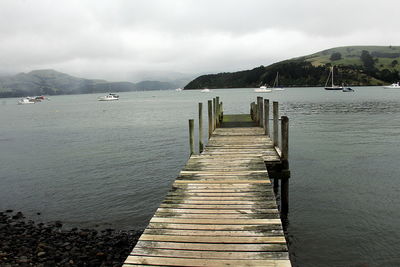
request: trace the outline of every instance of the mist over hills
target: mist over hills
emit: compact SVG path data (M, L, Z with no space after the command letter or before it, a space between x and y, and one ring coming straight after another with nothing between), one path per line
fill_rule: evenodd
M128 82L111 82L99 79L88 79L75 77L67 74L50 69L45 70L34 70L28 73L21 73L14 75L0 77L0 97L18 97L36 95L52 95L73 94L90 93L113 92L123 92L149 90L165 90L177 88L179 86L173 82L148 81L144 81L136 83Z
M254 88L264 84L272 86L278 71L279 73L279 85L287 87L306 86L324 86L331 66L335 66L335 83L340 84L365 86L370 85L381 85L396 82L400 80L400 46L347 46L328 49L309 55L295 58L275 63L266 67L262 66L249 70L235 72L203 75L198 77L185 86L185 89L220 88Z

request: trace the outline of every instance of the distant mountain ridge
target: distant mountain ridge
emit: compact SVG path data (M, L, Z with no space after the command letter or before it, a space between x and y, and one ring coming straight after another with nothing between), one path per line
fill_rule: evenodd
M204 75L198 77L186 85L184 89L221 88L254 88L264 84L272 85L278 71L279 73L279 84L286 87L307 86L324 86L328 75L330 66L335 66L335 83L339 84L354 85L381 85L395 82L400 80L400 46L347 46L328 49L309 55L286 60L272 64L266 67L262 66L249 70L235 72Z
M173 89L177 87L173 83L156 81L143 81L138 83L124 82L109 82L105 80L80 78L50 69L46 70L34 70L28 73L21 73L11 76L6 76L0 77L0 97L18 97L36 95L52 95L73 94L90 93L113 92L135 91L146 90L162 90Z

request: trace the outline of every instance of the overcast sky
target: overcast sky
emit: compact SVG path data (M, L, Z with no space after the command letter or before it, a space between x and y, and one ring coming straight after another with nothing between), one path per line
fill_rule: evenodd
M136 81L142 79L142 74L155 73L154 77L164 72L197 73L210 73L248 69L261 65L268 65L277 61L308 54L336 46L359 45L400 45L400 0L329 0L162 0L0 0L0 73L9 73L25 72L35 69L51 68L81 77Z

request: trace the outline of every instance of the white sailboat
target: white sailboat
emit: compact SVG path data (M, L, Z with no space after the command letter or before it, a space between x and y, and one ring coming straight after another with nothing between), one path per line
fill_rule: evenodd
M275 80L273 86L273 90L276 91L281 91L286 90L283 87L279 86L279 72L277 72Z
M343 86L338 86L334 85L334 78L333 65L330 70L330 73L329 74L324 88L326 89L324 90L342 90L343 88ZM327 86L330 78L331 76L331 86Z

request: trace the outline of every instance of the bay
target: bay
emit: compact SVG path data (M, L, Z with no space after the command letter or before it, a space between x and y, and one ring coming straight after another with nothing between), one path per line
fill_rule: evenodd
M120 229L139 229L145 227L188 158L188 119L197 119L197 103L202 101L205 108L208 100L218 95L224 103L225 113L249 113L250 104L257 96L252 89L226 89L203 93L196 91L160 91L120 93L120 101L99 103L95 94L85 95L52 96L50 101L29 105L16 105L17 99L0 99L0 210L11 209L23 212L28 217L41 221L60 220L72 227L110 227ZM400 149L400 91L384 89L380 87L355 87L356 93L326 91L321 88L293 88L258 95L280 102L280 114L290 117L290 205L288 237L292 261L298 266L400 266L400 228L400 182L399 175Z

